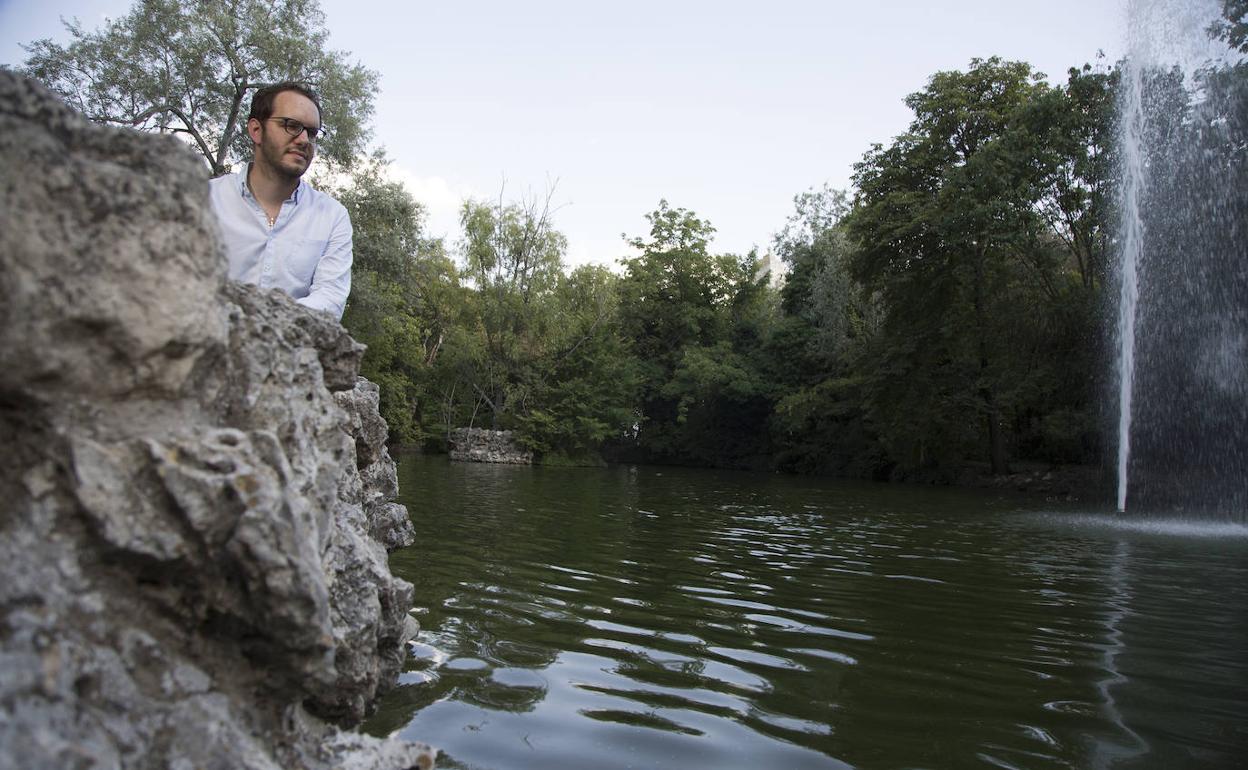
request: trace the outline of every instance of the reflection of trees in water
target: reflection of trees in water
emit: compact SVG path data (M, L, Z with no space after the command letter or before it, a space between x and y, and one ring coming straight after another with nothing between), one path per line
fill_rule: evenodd
M410 500L426 550L395 553L395 571L416 584L425 644L409 662L410 685L391 693L371 727L377 733L438 723L457 759L469 758L473 745L520 743L527 735L540 750L553 732L620 736L636 742L639 766L646 766L653 740L692 751L736 745L738 754L797 751L811 767L833 757L860 766L949 766L981 754L1014 766L1084 767L1119 759L1129 764L1147 739L1149 757L1192 762L1204 725L1244 711L1248 682L1208 673L1202 658L1227 671L1244 671L1242 653L1222 638L1244 638L1244 618L1230 618L1248 599L1248 565L1213 553L1208 570L1169 541L1139 544L1018 523L980 495L872 485L830 487L814 480L659 469L554 472L529 468L509 475L465 470L426 460L431 470L418 481L432 509L425 514ZM1210 756L1228 757L1226 737L1207 740Z
M577 685L581 690L636 704L638 718L655 726L654 708L689 710L744 722L759 732L791 740L795 727L832 716L829 696L849 655L810 656L813 665L791 662L783 645L825 647L828 636L799 632L811 619L782 618L786 606L802 606L805 588L817 582L819 572L807 544L819 520L813 516L764 517L737 502L753 494L740 482L701 501L679 475L646 469L610 473L611 485L560 485L560 472L526 468L522 473L451 466L456 482L474 488L474 499L495 501L458 522L454 516L430 525L421 538L438 537L441 564L427 564L395 555L395 572L416 583L418 601L429 606L420 640L440 650L445 659L471 658L485 661L490 672L447 672L445 663L409 662L410 670L430 669L430 680L388 697L385 714L373 720L373 730L394 729L419 710L446 697L508 711L531 711L547 694L537 686L520 691L490 674L503 666L546 672L567 652L602 658L602 678ZM816 715L808 703L795 710L792 692L809 691L809 702L826 704ZM627 710L590 709L596 719L609 721ZM741 507L741 516L724 515L721 505ZM822 668L815 687L808 682L812 667ZM548 492L548 483L561 486L557 501ZM758 643L766 654L738 648ZM644 490L637 486L638 475L646 476Z

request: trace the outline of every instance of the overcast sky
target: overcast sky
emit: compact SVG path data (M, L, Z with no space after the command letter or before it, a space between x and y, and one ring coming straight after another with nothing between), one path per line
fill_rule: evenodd
M556 226L569 238L568 261L610 263L628 252L620 237L647 234L645 216L662 198L707 218L718 230L713 249L742 254L755 245L765 250L791 211L793 195L826 182L847 189L853 165L874 142L886 143L906 128L911 116L902 101L938 70L965 69L973 57L999 56L1028 62L1058 83L1069 67L1095 61L1100 50L1113 62L1125 49L1125 0L945 0L756 0L588 2L584 0L479 1L470 3L380 0L321 0L333 46L382 74L374 124L376 142L385 146L402 179L429 210L432 233L456 237L456 211L463 196L496 197L505 179L507 196L540 195L555 181ZM43 37L66 38L58 17L78 17L88 29L128 11L130 0L0 0L0 63L22 64L25 54L18 44Z

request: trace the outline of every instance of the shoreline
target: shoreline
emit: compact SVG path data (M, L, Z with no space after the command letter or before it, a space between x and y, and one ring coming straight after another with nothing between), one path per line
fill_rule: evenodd
M833 473L799 473L775 469L647 462L608 461L606 466L652 465L658 467L684 467L786 475L790 476L869 481L883 484L996 490L1043 496L1049 501L1094 503L1098 502L1113 503L1113 483L1106 478L1106 469L1096 465L1051 464L1033 461L1013 462L1011 472L1004 475L992 475L986 462L966 462L953 476L872 479ZM395 456L413 455L450 456L448 452L431 452L417 446L398 444L388 447ZM533 463L533 467L546 467L539 463ZM587 465L582 467L604 467ZM578 467L561 465L557 467Z

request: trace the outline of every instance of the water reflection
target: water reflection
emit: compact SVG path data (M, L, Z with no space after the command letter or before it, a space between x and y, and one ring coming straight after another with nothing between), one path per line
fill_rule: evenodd
M425 545L393 555L394 570L415 584L423 631L412 647L406 673L369 726L378 735L398 730L444 748L442 766L483 768L768 767L1131 767L1234 764L1248 744L1248 620L1245 616L1248 540L1220 540L1215 548L1153 535L1132 542L1072 523L1069 516L1027 514L1014 502L980 494L839 484L801 479L662 469L563 470L471 465L416 458L401 463L401 481Z
M1115 725L1124 740L1117 744L1103 744L1099 746L1095 763L1096 767L1111 767L1124 759L1146 754L1149 748L1143 738L1127 725L1117 703L1115 690L1130 682L1118 668L1118 657L1126 649L1122 625L1130 612L1130 582L1127 575L1127 565L1130 554L1130 544L1118 541L1108 564L1107 587L1111 593L1106 603L1105 638L1102 665L1105 675L1097 685L1106 717Z

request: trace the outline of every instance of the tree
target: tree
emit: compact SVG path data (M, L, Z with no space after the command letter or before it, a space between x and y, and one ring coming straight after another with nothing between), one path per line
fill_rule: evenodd
M810 247L836 228L849 212L851 202L846 192L832 188L826 184L817 190L813 188L794 196L794 213L790 215L781 231L774 238L776 253L792 267L799 265L802 250Z
M441 356L452 327L459 323L455 313L462 304L457 273L440 240L427 237L424 231L424 210L399 183L384 178L385 158L377 156L359 165L349 184L335 192L351 216L355 232L353 286L342 324L367 347L360 372L381 387L381 409L395 441L414 443L424 441L440 422L440 392L436 383Z
M710 464L732 464L755 446L754 438L763 433L758 414L765 418L770 406L760 406L755 397L763 397L751 358L734 354L758 345L757 327L766 289L756 277L757 261L753 254L744 258L711 254L708 245L715 228L686 209L670 207L665 199L647 218L651 224L650 239L634 238L629 241L642 255L622 261L620 326L639 371L640 386L637 446L649 459ZM749 412L732 412L733 405ZM714 415L730 416L718 421Z
M315 0L138 0L128 15L89 33L76 21L64 22L73 40L65 46L44 38L25 47L29 54L23 73L42 82L93 121L181 135L202 155L213 177L229 172L232 162L249 159L252 150L244 128L251 93L263 86L288 79L309 83L322 96L324 139L320 141L320 154L334 165L350 168L365 144L379 75L348 60L346 53L328 50L324 16Z
M522 404L533 387L536 374L533 366L549 336L549 296L555 289L561 273L566 238L552 226L549 195L540 203L535 199L520 203L505 203L501 194L496 202L465 201L462 211L464 275L475 284L483 352L468 382L489 409L494 428L501 428L514 403Z
M1010 135L1016 151L1033 159L1039 182L1037 209L1071 260L1091 300L1105 283L1107 276L1113 192L1116 188L1114 119L1119 73L1116 69L1103 71L1087 66L1069 69L1066 85L1039 93L1020 115L1020 129Z
M1003 320L1014 327L1005 331L1017 343L1012 350L1029 350L1033 358L1026 387L1015 390L1013 432L1017 452L1048 461L1087 462L1098 455L1097 405L1105 391L1106 369L1099 364L1108 358L1102 317L1110 275L1112 236L1119 222L1114 203L1118 186L1117 172L1116 111L1120 71L1086 65L1068 70L1067 82L1037 94L1021 111L1016 127L1003 138L1013 154L1031 163L1030 181L1035 185L1035 210L1047 229L1021 242L1014 255L1039 293L1021 297L1017 308Z
M783 468L874 477L881 469L878 446L864 417L862 379L857 375L865 347L874 336L881 319L878 298L850 275L855 250L843 224L850 207L845 192L825 187L795 196L795 210L775 240L776 251L791 267L781 294L780 317L765 344L769 370L778 386L771 427L778 453L776 464Z
M933 75L925 89L905 99L916 115L908 132L887 148L877 145L856 167L857 198L847 226L859 246L854 265L856 278L881 292L888 310L883 331L891 343L878 359L875 408L881 420L892 424L890 433L913 449L899 452L906 462L921 466L930 462L927 445L957 446L969 413L977 414L987 436L987 454L994 474L1008 471L1004 423L1010 398L1021 383L1018 368L1009 366L1019 349L1000 321L1018 310L1027 291L1025 269L1019 256L1037 248L1035 165L1024 145L1007 140L1017 130L1022 108L1048 89L1026 63L974 59L968 72L941 72Z
M850 276L854 248L843 224L850 209L847 193L825 186L821 189L805 191L794 198L795 210L775 239L776 252L790 265L790 274L781 292L783 312L804 327L803 337L806 343L800 355L812 357L811 364L821 371L845 367L853 341L876 325L878 311L869 293Z
M628 240L629 244L642 252L641 256L622 261L625 276L621 286L624 331L639 358L659 368L662 372L646 378L653 384L665 380L685 346L692 343L708 344L721 337L722 316L717 311L731 297L731 276L734 270L733 259L712 256L707 248L715 228L686 209L670 207L666 200L660 200L659 209L645 216L651 224L650 241L639 237Z
M586 265L560 277L555 290L547 299L552 320L539 358L534 363L534 381L516 421L521 441L542 455L543 462L600 464L598 450L606 440L621 437L632 424L637 375L618 330L618 278L604 267Z

